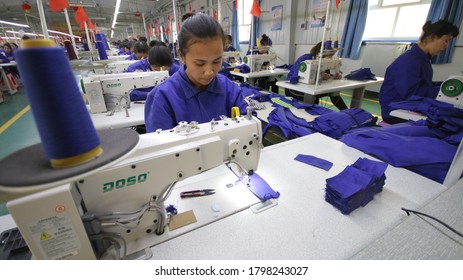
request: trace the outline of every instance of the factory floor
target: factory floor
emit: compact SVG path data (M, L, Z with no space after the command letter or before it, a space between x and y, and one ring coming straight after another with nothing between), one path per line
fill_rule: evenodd
M34 121L26 95L23 90L19 90L16 94L11 95L3 93L4 102L0 104L0 160L15 151L40 142L40 138ZM368 111L374 115L380 117L380 109L378 101L378 94L374 92L366 92L365 97L362 103L362 108ZM285 140L277 133L268 132L263 142L265 146L271 145ZM336 111L337 110L330 101L329 97L321 98L320 105L327 107ZM351 91L344 91L341 95L346 104L350 104L351 98ZM8 213L5 204L0 204L0 216Z

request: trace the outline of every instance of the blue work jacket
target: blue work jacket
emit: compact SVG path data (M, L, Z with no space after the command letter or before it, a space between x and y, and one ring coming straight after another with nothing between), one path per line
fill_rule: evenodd
M241 92L241 88L232 81L222 75L217 75L208 86L206 90L199 90L191 83L185 71L185 66L182 66L175 74L152 90L148 95L145 106L145 125L148 132L152 132L158 129L170 129L176 126L181 121L205 123L211 121L213 118L217 120L223 115L230 117L232 107L239 107L241 114L246 114L247 104Z
M396 59L386 70L384 81L380 89L379 98L382 112L382 116L387 118L392 110L390 106L390 102L403 101L409 99L412 95L431 98L435 99L439 91L439 86L434 85L432 81L433 71L431 64L431 58L422 51L417 45L413 45L410 50L407 51Z
M141 72L151 71L151 69L150 65L147 60L148 59L142 59L135 62L127 67L124 72L128 72L143 71Z
M298 72L299 74L299 64L304 61L307 60L311 60L313 59L313 55L311 54L304 54L297 59L290 69L290 71L287 76L287 80L291 83L293 84L297 84L299 79Z

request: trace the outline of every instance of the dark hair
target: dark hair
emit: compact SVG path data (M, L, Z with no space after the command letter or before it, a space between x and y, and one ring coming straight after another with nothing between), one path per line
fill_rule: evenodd
M149 50L148 61L150 65L161 66L172 66L173 62L173 59L170 51L166 46L160 45L156 45Z
M265 45L266 46L270 46L272 45L272 41L271 40L266 34L263 34L261 38L260 43L261 46Z
M140 36L139 39L140 42L144 42L147 43L147 38L143 36Z
M6 42L8 43L4 43L3 46L3 47L6 46L11 49L13 48L11 47L10 43Z
M149 49L149 47L146 42L140 41L141 42L136 42L134 45L134 52L137 53L148 53Z
M310 51L310 54L315 57L320 53L321 49L322 42L317 43Z
M226 36L232 43L233 40L232 35L226 35Z
M195 13L197 14L192 14L185 18L184 22L178 35L178 49L181 55L185 55L188 51L189 46L193 44L198 42L202 42L209 39L220 38L224 44L224 33L222 28L218 21L217 21L212 17L208 15L201 13Z
M149 46L150 48L156 46L166 46L166 44L164 42L156 40L151 40Z
M459 31L458 27L449 22L445 20L440 20L434 23L431 23L431 21L427 21L423 26L422 29L423 32L420 38L420 41L422 41L426 39L426 38L430 36L435 35L439 38L445 35L450 35L454 37L458 36L459 32Z
M187 12L189 13L184 13L186 14L182 15L181 20L181 22L183 22L188 18L196 14L192 12Z

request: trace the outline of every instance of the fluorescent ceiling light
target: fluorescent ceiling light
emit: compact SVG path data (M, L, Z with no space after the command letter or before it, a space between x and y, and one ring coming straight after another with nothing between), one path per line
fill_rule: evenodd
M117 17L119 12L121 1L122 0L117 0L115 10L112 24L112 28L114 28L117 20Z
M6 21L0 20L0 23L5 24L12 25L16 26L29 28L29 25L15 23Z
M26 35L35 36L40 36L44 37L44 35L43 34L29 33L25 32L27 33L23 33ZM19 34L19 32L17 31L7 31L5 32L10 33ZM58 38L60 37L54 36L50 36L49 37L54 38Z
M70 7L78 7L80 6L85 7L94 7L97 5L94 3L74 3L68 2Z
M52 30L48 30L48 32L59 34L64 35L70 37L71 37L71 35L66 33L61 32ZM73 35L73 37L80 39L82 38L79 36Z

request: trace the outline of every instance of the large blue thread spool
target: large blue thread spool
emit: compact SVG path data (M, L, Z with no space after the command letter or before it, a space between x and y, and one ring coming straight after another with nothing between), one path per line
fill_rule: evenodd
M68 60L63 49L55 46L53 40L28 40L23 42L23 48L17 50L15 57L22 80L25 88L46 155L54 168L62 168L75 166L89 161L101 155L103 151L100 145L100 140L89 115Z

